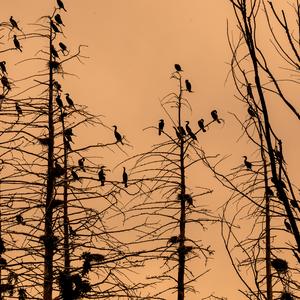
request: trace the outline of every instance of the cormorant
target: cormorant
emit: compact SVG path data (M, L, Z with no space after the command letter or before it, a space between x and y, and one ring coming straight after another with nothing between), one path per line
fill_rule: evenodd
M18 115L22 115L22 113L23 113L21 108L17 102L15 105L16 110L18 114Z
M256 117L257 116L256 113L251 105L249 105L248 110L247 108L248 114L252 117Z
M85 158L83 156L82 158L78 160L78 164L80 168L82 171L86 172L84 165Z
M51 19L50 24L54 32L59 33L60 33L59 29L58 28Z
M128 186L128 173L127 175L126 170L124 166L123 169L123 176L122 174L123 182L126 189Z
M57 2L59 9L64 9L62 10L67 11L64 6L64 4L61 0L57 0Z
M175 126L173 126L174 129L176 133L178 139L181 139L183 137L181 135Z
M16 49L17 49L22 52L22 50L19 42L16 35L14 35L14 37L13 41Z
M71 145L68 139L66 137L65 139L65 143L67 152L68 151L72 151Z
M67 48L65 44L61 42L60 41L59 45L61 49L61 51L64 53L62 54L66 54L63 52L67 51Z
M182 71L182 69L180 65L179 64L175 64L174 66L176 71L178 72Z
M64 94L66 95L66 100L69 105L69 106L73 106L74 108L74 103L72 99L70 98L69 93Z
M54 18L57 23L57 24L65 26L63 23L62 19L61 18L60 14L56 14Z
M67 128L66 130L65 128L65 132L64 130L66 137L68 135L69 136L73 136L74 135L72 129L73 128Z
M10 84L7 77L3 75L1 78L1 82L3 86L7 88L9 90L11 90Z
M79 176L78 175L74 170L74 168L72 168L71 172L72 176L75 181L79 181Z
M197 138L195 134L193 132L189 126L189 121L186 121L186 130L187 132L193 140L197 140Z
M191 84L187 78L185 81L186 89L188 92L192 92L192 89Z
M117 131L117 126L115 125L113 125L114 129L114 133L116 140L117 144L119 142L123 145L124 145L123 143L121 134Z
M252 163L247 160L247 156L243 156L244 158L244 164L248 170L252 170Z
M222 123L221 122L218 117L217 110L213 110L211 113L211 115L214 121L217 121L218 123Z
M181 126L178 126L177 128L179 133L182 137L186 135L185 129Z
M62 88L60 83L58 81L54 81L53 84L53 85L57 91L62 91L62 89L60 88Z
M252 91L251 84L249 83L247 83L247 96L251 98L252 99L254 99Z
M63 103L61 98L59 94L56 96L56 101L57 105L61 108L63 108Z
M6 61L0 61L0 68L3 74L7 74L6 63Z
M286 226L287 231L292 232L292 229L290 224L286 218L284 221L285 228Z
M53 45L52 44L50 48L51 52L52 55L54 56L52 57L59 58L58 52L56 50Z
M64 168L63 168L58 164L57 160L55 160L54 175L54 177L59 177L63 175L64 175L65 171Z
M104 167L106 166L101 166L99 171L98 174L99 181L101 182L101 186L105 186L104 185L106 179L104 171Z
M160 119L159 124L159 128L157 129L159 129L158 133L160 136L162 131L163 133L164 125L164 120L162 119Z
M16 215L16 220L18 224L25 225L25 223L24 219L21 214L17 214L19 215Z
M11 15L10 19L9 19L13 29L14 28L15 28L19 30L20 31L21 31L18 26L17 22L14 20L12 16Z
M198 122L198 125L201 131L202 130L203 132L207 132L206 131L204 123L204 119L200 119Z

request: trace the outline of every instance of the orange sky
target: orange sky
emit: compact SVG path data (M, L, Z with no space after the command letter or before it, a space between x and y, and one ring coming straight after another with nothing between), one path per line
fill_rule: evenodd
M149 141L149 133L141 130L146 127L156 125L159 119L164 116L158 101L176 87L175 82L169 79L175 63L180 63L193 86L194 93L190 95L189 100L193 108L190 118L194 128L199 117L210 118L210 111L217 108L221 117L225 120L225 126L215 126L201 142L209 153L233 154L229 161L235 166L242 162L241 156L247 153L250 157L254 148L247 149L246 142L236 143L241 130L229 112L239 113L242 117L246 115L243 106L233 99L235 91L230 79L225 83L229 68L228 63L231 58L226 35L226 18L230 21L231 28L236 29L229 1L167 0L160 1L156 0L63 0L68 13L60 13L66 26L64 43L74 52L79 44L88 45L83 54L89 57L83 64L73 62L66 66L70 72L76 73L79 77L70 77L63 81L64 88L69 90L74 100L79 103L88 105L93 112L105 115L105 124L116 124L135 149L128 149L129 156L145 148L145 141ZM240 295L237 291L237 280L230 268L229 259L224 255L218 227L214 226L207 236L217 253L215 258L208 267L211 271L206 277L199 280L199 289L203 298L211 293L231 299L239 299ZM54 6L55 1L22 0L9 0L2 3L0 13L0 21L8 20L12 14L17 21L25 33L31 30L29 24L35 22L40 16L49 14ZM290 165L290 173L295 180L300 180L298 172L299 162L297 158L300 144L299 138L295 139L295 128L299 129L299 123L279 104L275 102L271 117L287 145L287 161ZM216 194L206 200L217 202L212 207L219 207L224 199L220 184L216 184L209 178L207 185L217 187ZM24 54L15 53L16 60L27 55L30 41L23 41ZM189 300L199 299L198 295L188 297ZM14 73L14 79L19 77Z

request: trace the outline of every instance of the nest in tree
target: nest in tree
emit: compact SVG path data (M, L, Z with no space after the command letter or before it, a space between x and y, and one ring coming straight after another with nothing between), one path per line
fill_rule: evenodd
M288 271L288 265L287 261L284 260L279 258L275 258L277 259L273 259L271 263L272 267L279 273L284 273Z
M10 292L9 293L11 297L13 295L14 285L10 284L0 284L0 293Z
M189 205L193 205L193 199L191 195L189 194L178 194L178 200L182 201L186 201Z
M177 236L171 236L168 241L168 243L173 244L175 244L179 242L180 240L181 239Z
M3 267L7 266L7 262L6 259L5 259L2 257L0 257L0 268Z

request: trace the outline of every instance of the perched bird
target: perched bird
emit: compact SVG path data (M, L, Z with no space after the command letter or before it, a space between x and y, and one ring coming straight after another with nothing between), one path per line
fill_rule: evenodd
M59 33L60 33L60 32L59 28L55 25L53 21L51 19L50 24L50 25L54 32Z
M177 128L179 133L182 137L186 135L185 129L181 126L178 126Z
M53 45L52 44L50 48L51 52L51 55L53 55L53 57L58 58L59 58L59 57L58 53Z
M59 108L63 108L63 103L61 98L59 94L56 96L56 102Z
M58 91L62 91L62 90L61 87L62 89L61 85L58 81L54 81L53 83L53 87Z
M21 214L17 214L19 215L16 215L16 220L18 224L25 225L26 224L24 220L24 219Z
M84 165L85 158L83 156L82 158L78 160L78 164L80 168L82 171L86 172Z
M221 123L221 121L219 119L217 112L217 110L213 110L211 113L211 115L213 119L213 121L218 121L216 122Z
M61 49L61 51L64 53L62 54L66 54L63 52L67 51L67 47L64 43L60 42L59 45Z
M164 125L164 120L162 119L160 119L158 129L159 129L158 133L160 136L162 131L163 133Z
M173 126L174 129L177 137L178 139L182 139L182 136L181 135L175 126Z
M64 168L59 165L57 161L58 160L55 160L54 175L54 177L59 177L65 174L65 172Z
M272 267L279 273L283 273L287 272L288 268L288 265L287 261L284 260L279 258L275 258L277 259L273 259L271 262Z
M183 71L182 70L181 66L179 64L175 64L174 66L176 71L179 72Z
M13 41L16 49L17 49L22 52L22 50L19 42L16 35L12 36L14 37Z
M197 138L195 134L193 132L189 126L189 121L186 121L186 130L189 135L193 140L197 140Z
M292 229L290 224L286 218L284 221L285 228L286 226L287 231L292 232Z
M252 163L247 160L247 156L243 156L244 158L244 164L248 170L252 170Z
M257 115L252 106L250 104L247 110L248 114L252 117L256 117Z
M63 111L59 117L59 119L61 122L65 119L64 118L68 116L68 114L65 110L64 113Z
M105 174L104 169L105 166L101 166L99 171L98 174L99 181L101 182L101 186L105 186L104 185L106 178Z
M66 138L64 139L66 148L67 151L72 151L71 145L69 140Z
M168 241L168 243L173 244L175 244L179 242L180 240L179 236L171 236Z
M72 168L71 173L72 176L75 181L79 181L79 176L78 175L74 170L74 168Z
M56 14L54 18L57 23L57 24L65 26L63 23L62 19L61 18L60 14Z
M185 81L186 89L188 92L192 92L192 87L190 82L188 82L190 81L186 79Z
M13 29L15 28L19 30L20 30L17 23L13 18L11 15L10 19L9 19Z
M1 82L3 86L4 87L8 89L9 90L11 90L10 84L7 77L3 75L1 78Z
M249 98L254 99L252 91L251 84L249 83L247 83L247 95Z
M69 106L73 106L74 108L74 103L72 99L70 97L69 93L64 94L66 95L66 100L69 105Z
M68 134L68 132L66 132L68 129L65 131L65 135L66 141L71 142L73 143L72 136L74 134Z
M128 186L128 173L127 175L126 170L124 166L123 169L123 176L122 174L123 182L126 189Z
M62 10L67 11L64 6L64 4L61 0L57 0L57 2L59 9L64 9Z
M268 186L266 190L266 194L270 197L273 197L274 195L274 194L271 188Z
M203 132L207 132L206 131L204 123L204 119L200 119L198 122L198 125L201 131L202 130Z
M17 102L15 105L16 110L18 114L18 115L22 115L22 113L23 113L21 108Z
M0 68L3 74L7 74L6 63L6 61L0 61Z
M117 144L119 142L123 145L124 145L123 143L121 134L117 131L117 126L115 125L113 125L114 129L114 133L116 140Z
M64 132L66 136L74 136L72 128L68 128L67 129L66 128Z

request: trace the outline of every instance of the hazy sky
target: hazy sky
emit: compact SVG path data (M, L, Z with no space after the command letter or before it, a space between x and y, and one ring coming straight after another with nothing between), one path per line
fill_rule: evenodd
M211 110L218 109L220 115L225 121L225 125L213 129L202 141L208 151L224 155L232 153L231 161L237 166L242 161L241 156L248 152L250 156L254 148L245 149L247 143L236 144L241 130L229 111L246 115L246 111L234 98L234 88L230 79L225 83L230 68L228 64L231 58L226 35L227 18L231 28L235 31L235 23L232 17L232 11L229 1L169 0L64 0L67 13L62 12L61 15L66 26L64 43L74 52L79 44L87 45L82 54L90 57L84 60L84 64L73 62L66 66L69 72L77 73L78 77L68 77L63 82L64 88L69 90L75 101L88 105L93 112L105 115L106 124L116 124L122 132L135 148L127 151L129 154L142 148L148 139L147 133L141 129L156 124L163 114L158 100L176 88L176 84L170 78L174 63L180 63L196 92L190 95L189 100L193 108L190 126L195 127L199 118L209 119ZM216 259L210 263L209 268L213 271L204 278L199 280L199 289L203 297L214 291L216 295L236 299L240 297L236 290L236 278L230 267L229 261L226 256L219 253L224 250L218 234L220 229L216 226L210 231L211 242L217 251ZM8 20L11 15L19 22L19 26L27 33L32 27L27 24L35 22L41 15L48 15L54 7L55 0L8 0L1 3L0 21ZM271 117L285 136L289 148L288 161L293 162L290 172L294 177L300 161L296 160L299 151L299 139L293 139L293 129L300 125L292 120L283 128L282 121L291 117L282 107L276 107ZM209 200L217 201L213 207L218 207L224 200L222 191L217 190L216 195ZM26 47L30 47L30 41L23 41L24 57L27 53ZM21 54L16 53L16 58L21 58ZM192 296L188 300L200 299ZM208 184L214 182L209 179Z

